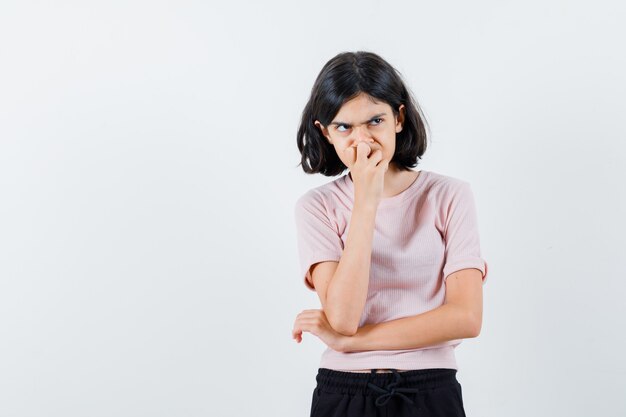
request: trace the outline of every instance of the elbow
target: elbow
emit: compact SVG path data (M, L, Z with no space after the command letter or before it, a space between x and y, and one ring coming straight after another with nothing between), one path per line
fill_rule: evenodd
M337 330L337 332L345 336L353 336L357 333L358 329L358 327L356 326L346 326L341 328L339 329L341 330Z
M346 336L354 336L358 330L361 317L362 314L356 314L356 312L349 310L343 302L339 303L330 302L328 298L326 301L326 313L329 324L336 332Z
M350 323L346 320L334 314L328 314L327 318L330 325L336 332L341 334L345 336L353 336L357 333L358 329L358 323Z
M478 337L481 331L482 323L482 317L478 317L470 314L467 319L465 328L467 329L468 334L468 338L474 338Z
M336 332L341 334L345 336L353 336L357 333L358 325L355 325L336 320L332 321L329 318L329 322L331 326Z

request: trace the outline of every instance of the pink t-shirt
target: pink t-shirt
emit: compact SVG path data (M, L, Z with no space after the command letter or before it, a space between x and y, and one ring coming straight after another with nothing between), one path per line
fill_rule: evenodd
M406 190L394 196L382 199L377 210L372 247L370 275L367 299L359 324L379 323L422 313L443 305L445 298L445 280L450 273L467 268L478 268L483 274L483 286L487 277L487 262L481 257L477 217L474 199L470 184L466 181L422 169L419 176ZM353 205L354 185L349 175L345 174L337 179L312 189L301 196L295 204L295 217L301 277L309 290L315 291L310 282L310 266L321 261L339 261L348 233ZM417 349L368 351L343 353L327 348L322 355L319 367L345 371L378 368L414 369L443 368L458 369L453 349L463 340L459 339Z

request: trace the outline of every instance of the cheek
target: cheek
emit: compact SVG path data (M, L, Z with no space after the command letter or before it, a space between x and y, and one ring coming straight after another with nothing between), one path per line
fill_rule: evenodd
M395 152L395 133L394 135L386 139L382 144L384 157L389 159L392 157Z
M352 160L356 157L356 150L349 150L349 147L345 146L340 146L342 147L337 147L335 148L339 158L346 165L351 164L355 161Z

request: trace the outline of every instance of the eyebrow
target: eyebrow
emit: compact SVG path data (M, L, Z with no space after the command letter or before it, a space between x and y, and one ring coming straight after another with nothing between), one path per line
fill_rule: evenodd
M374 119L378 118L382 116L386 116L386 113L380 113L371 117L371 118L364 122L362 123L366 123L370 122ZM352 124L339 121L333 121L335 122L331 122L330 125L341 125L352 126L350 125Z

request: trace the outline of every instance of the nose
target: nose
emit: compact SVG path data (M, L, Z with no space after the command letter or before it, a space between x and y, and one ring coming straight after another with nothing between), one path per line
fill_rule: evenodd
M366 126L361 125L361 126L354 127L353 134L353 146L357 146L359 142L364 142L369 144L374 142Z

